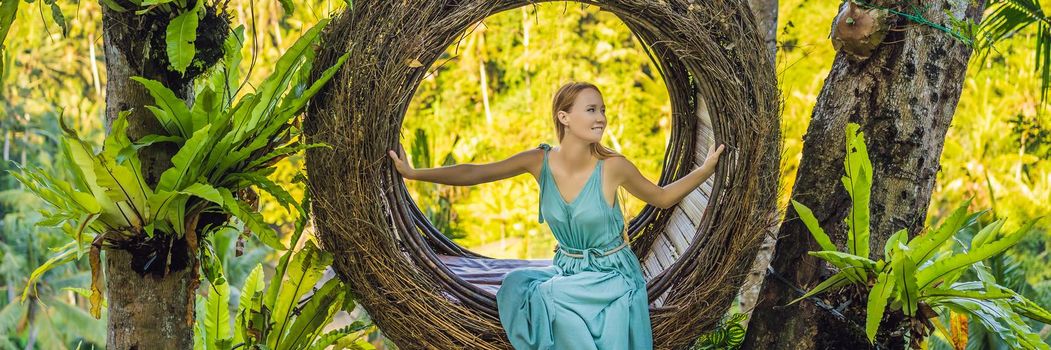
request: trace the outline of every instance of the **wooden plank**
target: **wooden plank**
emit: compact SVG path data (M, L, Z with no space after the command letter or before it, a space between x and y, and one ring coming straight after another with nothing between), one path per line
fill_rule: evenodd
M655 256L660 265L662 270L663 270L670 266L674 263L674 259L671 255L671 249L669 244L667 238L662 238L664 239L659 239L655 242L657 249L654 250Z
M693 231L692 223L683 215L677 218L673 218L669 223L669 226L672 227L670 234L670 245L675 251L677 256L686 251L691 240L688 233Z
M668 255L671 259L670 263L674 263L678 258L681 254L681 252L675 250L671 243L666 241L665 243L666 245L666 251L670 253Z
M712 177L707 180L699 187L703 193L708 194L710 195L713 187L714 187L714 177Z
M652 254L652 259L656 262L659 269L662 270L667 266L666 257L664 254L664 249L661 243L667 238L662 237L657 238L651 250Z
M707 207L711 196L708 194L704 194L698 198L697 205L701 210L702 214Z
M644 277L649 278L649 277L657 275L661 270L655 258L653 258L651 253L644 262Z
M700 222L703 215L703 208L698 205L700 198L702 195L699 190L695 190L685 197L680 206L690 220L692 226L696 227Z

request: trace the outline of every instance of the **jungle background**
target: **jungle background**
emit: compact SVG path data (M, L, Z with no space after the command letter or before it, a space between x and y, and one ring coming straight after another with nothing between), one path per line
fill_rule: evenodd
M550 109L551 97L560 84L570 80L591 81L601 88L610 122L603 143L630 158L648 179L657 181L671 124L667 90L639 42L615 15L575 3L547 3L494 14L450 46L416 92L402 129L403 143L415 168L497 161L542 143L557 144ZM100 146L105 138L105 65L101 35L102 11L98 2L37 1L21 5L4 42L0 88L0 127L3 162L0 167L0 279L7 297L0 297L0 348L66 349L100 347L106 343L106 319L95 320L87 311L90 276L87 260L64 265L41 276L27 303L19 300L32 271L68 240L63 232L36 226L43 203L6 172L27 164L47 169L55 166L61 117L84 138ZM985 60L970 63L960 100L947 135L927 220L939 221L972 196L972 208L990 208L997 217L1009 218L1004 229L1011 230L1051 213L1051 109L1041 101L1041 73L1037 69L1035 39L1039 27L1031 26L998 43ZM407 181L412 197L438 228L468 249L497 258L549 259L555 242L547 226L536 222L538 186L529 175L466 188ZM809 118L835 54L827 35L839 0L784 0L779 3L776 68L783 99L783 152L780 208L787 206ZM240 65L250 85L258 84L273 68L278 57L308 27L349 4L338 1L294 1L295 11L289 14L278 1L229 0L233 25L244 25L246 38ZM1028 297L1044 307L1051 305L1051 258L1048 254L1051 220L1043 220L1008 254L1013 275ZM223 255L224 272L231 286L241 286L260 262L267 285L281 254L252 237L241 256ZM295 228L296 214L264 193L258 210L287 243ZM301 153L279 162L270 178L300 200L304 186L293 179L304 167ZM368 317L360 308L339 315L326 329L336 329ZM376 329L369 329L357 346L393 348ZM623 207L629 220L644 204L625 193ZM935 332L928 346L947 347L954 335ZM1051 341L1051 327L1036 327L1045 342ZM234 287L228 307L239 295Z

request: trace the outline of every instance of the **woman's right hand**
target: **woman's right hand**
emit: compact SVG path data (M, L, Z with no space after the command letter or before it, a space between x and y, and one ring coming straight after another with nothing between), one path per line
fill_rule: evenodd
M414 173L414 169L409 165L405 156L404 149L400 147L400 156L393 151L389 149L388 154L393 161L396 169L404 178L412 179L412 174Z

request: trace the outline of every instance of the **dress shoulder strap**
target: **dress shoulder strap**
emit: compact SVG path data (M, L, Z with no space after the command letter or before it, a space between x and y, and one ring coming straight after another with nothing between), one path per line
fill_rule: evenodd
M537 148L543 149L544 153L544 157L541 169L539 176L540 180L539 179L540 192L538 208L538 222L543 223L544 221L542 209L543 200L543 196L546 186L548 180L545 172L547 164L548 152L551 148L551 146L545 143L540 143Z

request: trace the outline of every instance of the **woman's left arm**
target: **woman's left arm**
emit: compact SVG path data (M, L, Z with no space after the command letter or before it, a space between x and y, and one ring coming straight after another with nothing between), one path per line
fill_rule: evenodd
M714 143L709 149L708 155L702 165L685 176L663 187L657 186L641 175L637 168L629 161L624 162L623 170L619 173L624 174L623 185L628 192L651 205L664 209L668 208L680 202L685 196L698 187L714 174L719 157L725 146L720 144L716 149Z

